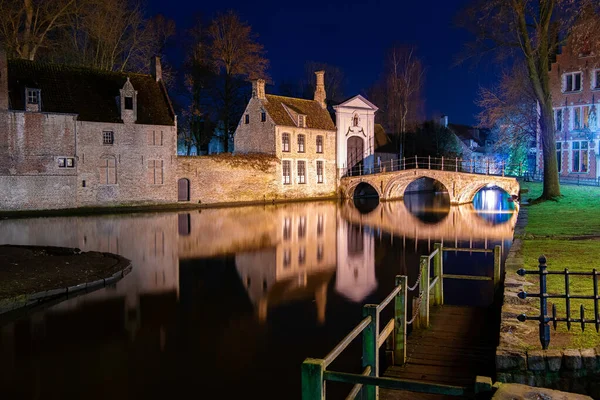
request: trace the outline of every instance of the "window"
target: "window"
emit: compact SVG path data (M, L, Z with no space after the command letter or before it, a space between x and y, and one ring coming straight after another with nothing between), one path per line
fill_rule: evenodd
M62 158L58 158L58 167L61 168L74 168L75 160L74 158L68 158L60 157Z
M305 127L306 119L305 115L298 115L298 126L301 127Z
M283 179L283 184L288 186L291 182L291 161L289 160L284 160L282 161Z
M163 160L148 160L148 182L151 184L163 184Z
M563 117L562 119L563 115L562 109L556 109L555 112L555 128L557 132L561 132L562 131Z
M556 144L557 160L558 173L562 172L562 144L561 142L557 142Z
M261 122L265 122L266 120L266 112L262 111L264 112L261 112Z
M355 115L353 118L353 126L356 127L359 125L359 120L358 115Z
M163 144L163 131L158 131L160 132L154 131L150 131L152 132L148 132L147 139L148 137L148 145L153 146L162 146Z
M283 266L285 267L289 267L291 263L291 250L289 249L284 249L283 258Z
M600 89L600 69L598 69L593 72L595 80L594 85L594 89Z
M244 118L244 122L245 124L249 124L249 114L245 114Z
M577 91L581 90L581 80L582 76L581 72L575 72L573 73L569 73L564 75L565 82L564 89L565 87L564 92L568 92Z
M100 184L108 185L109 184L117 184L116 163L116 159L113 157L107 157L102 159L101 158L99 171L100 175Z
M300 134L299 136L298 134L298 152L303 153L305 152L305 135Z
M323 161L318 161L316 162L317 178L317 183L323 183Z
M300 247L299 250L298 257L298 261L299 265L304 265L306 260L306 251L305 247Z
M323 232L324 224L324 218L322 214L319 214L317 220L317 236L322 236Z
M590 129L590 117L591 113L590 106L577 106L573 108L573 116L572 129L576 130L583 129Z
M317 247L317 261L319 261L319 262L323 260L324 252L323 244L321 243L319 243Z
M323 136L321 135L317 135L316 138L316 152L319 153L323 153Z
M283 231L283 240L287 241L291 239L291 219L290 217L286 217L284 220Z
M299 161L297 162L298 182L300 184L305 184L306 182L305 176L306 166L305 168L306 162L304 161Z
M282 151L285 152L289 152L290 150L290 134L288 133L283 133L282 136Z
M37 105L40 104L40 90L38 89L27 89L27 104L33 104Z
M576 141L572 143L572 172L579 172L583 173L588 171L588 141Z
M104 131L103 134L103 144L106 145L113 145L114 143L114 133L111 131Z
M128 96L124 98L125 102L124 106L126 110L133 110L133 97Z
M300 239L305 237L306 235L306 216L301 216L298 223L298 238Z

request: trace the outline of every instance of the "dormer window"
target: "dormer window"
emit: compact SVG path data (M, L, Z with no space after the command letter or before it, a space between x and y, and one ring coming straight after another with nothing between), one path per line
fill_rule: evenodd
M126 110L133 110L133 97L125 97L125 99L124 106Z
M301 127L305 127L306 125L306 116L304 115L298 115L298 126Z
M26 97L26 111L39 112L41 109L41 93L40 89L27 88L25 93Z
M135 123L137 119L137 93L128 77L122 89L120 89L120 95L119 97L120 101L121 117L124 123Z

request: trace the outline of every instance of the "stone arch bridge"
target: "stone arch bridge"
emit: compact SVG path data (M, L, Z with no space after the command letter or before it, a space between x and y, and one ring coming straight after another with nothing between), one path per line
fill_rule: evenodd
M488 185L493 185L502 189L511 195L518 196L520 187L516 179L512 177L478 174L463 172L448 171L427 169L411 169L389 172L384 172L358 176L346 176L341 178L339 188L342 196L346 198L353 198L355 190L359 184L364 183L369 185L376 190L381 201L403 199L406 188L413 182L422 178L429 178L439 182L447 189L451 204L464 204L471 203L477 192Z

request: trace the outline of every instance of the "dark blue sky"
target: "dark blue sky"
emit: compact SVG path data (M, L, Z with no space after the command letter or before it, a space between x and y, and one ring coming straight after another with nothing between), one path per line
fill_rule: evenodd
M217 12L231 9L237 11L243 20L247 21L259 36L259 40L265 47L270 63L269 73L275 84L284 79L301 79L304 74L304 63L309 60L328 63L339 67L344 71L346 80L346 96L362 93L376 81L382 71L386 50L395 44L416 45L418 55L426 65L425 108L428 118L436 118L443 113L449 115L450 122L472 124L476 123L475 114L479 111L474 103L479 85L488 86L496 81L497 73L490 63L453 65L465 42L471 39L469 33L454 26L454 19L459 10L468 0L370 1L366 2L309 0L292 2L269 0L226 0L209 2L176 0L149 0L149 14L161 13L175 21L179 31L188 28L195 14L200 13L208 20Z

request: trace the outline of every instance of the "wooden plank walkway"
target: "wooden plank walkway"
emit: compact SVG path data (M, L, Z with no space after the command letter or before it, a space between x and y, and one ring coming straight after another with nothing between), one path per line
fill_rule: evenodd
M431 308L430 328L416 330L407 337L407 363L403 366L390 366L383 376L452 385L459 385L473 384L477 375L493 377L495 368L495 352L497 336L494 332L494 313L492 309L472 307L445 305ZM410 392L380 389L380 400L420 400L457 399L457 397L414 393Z

